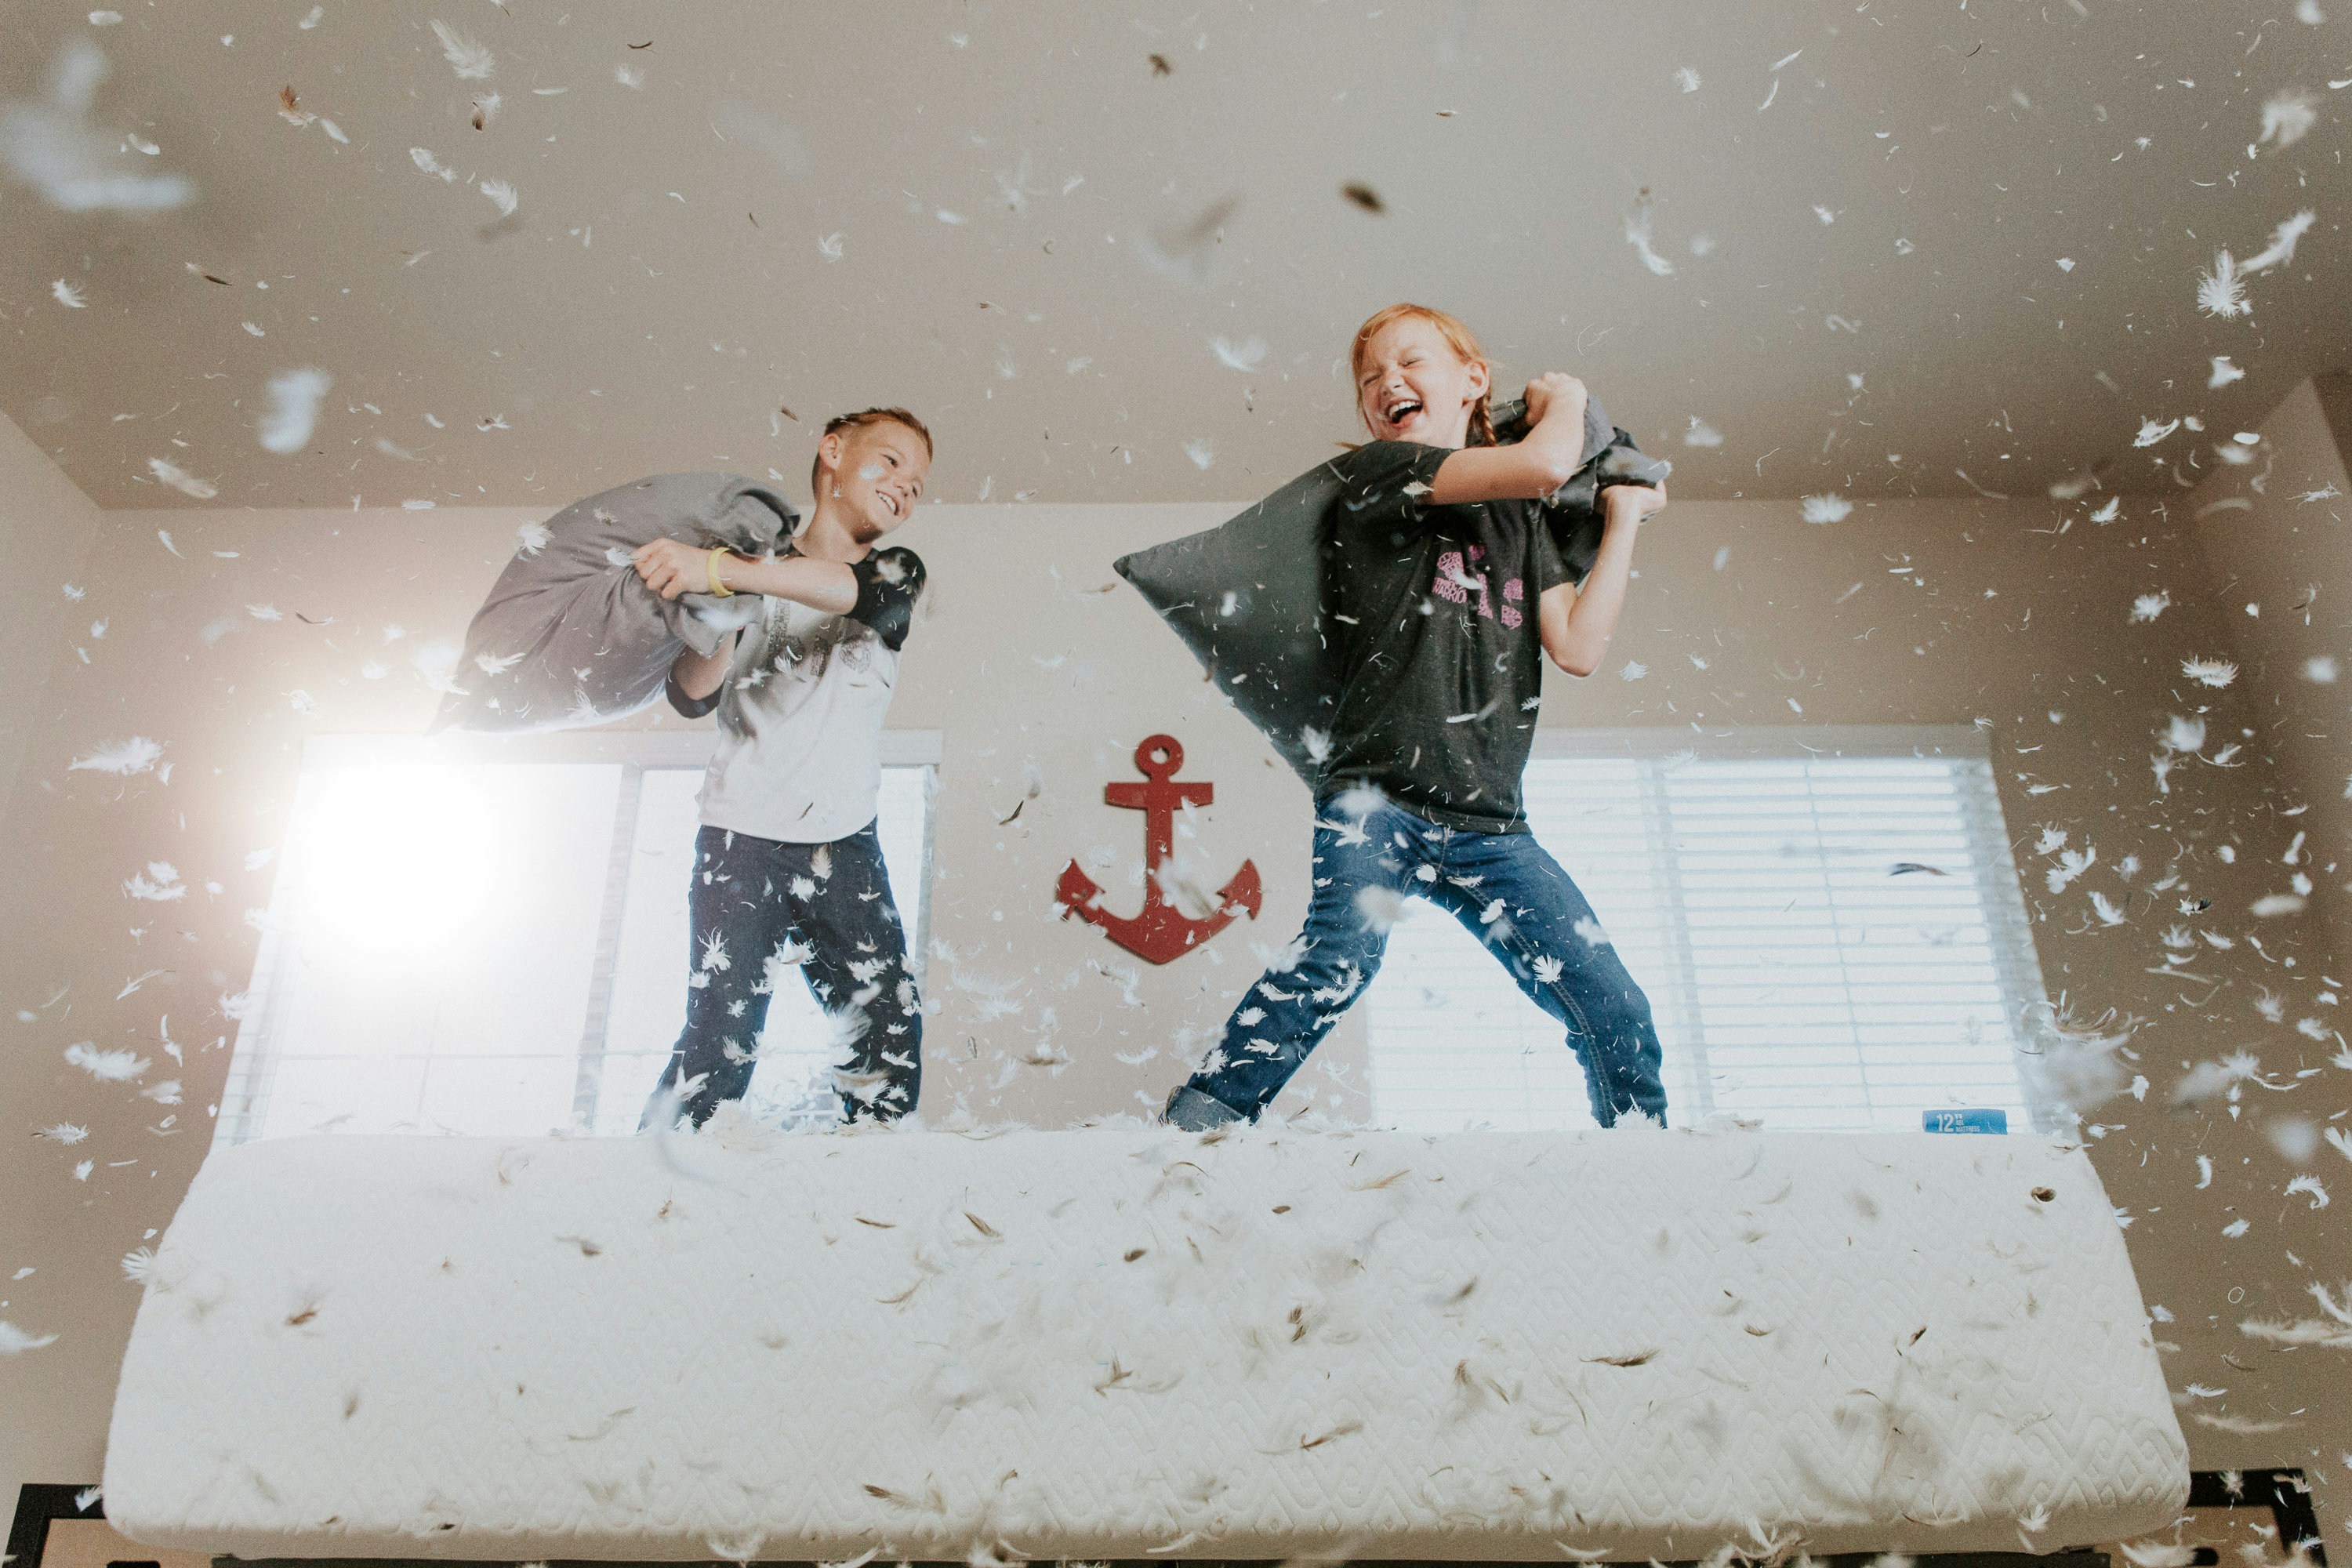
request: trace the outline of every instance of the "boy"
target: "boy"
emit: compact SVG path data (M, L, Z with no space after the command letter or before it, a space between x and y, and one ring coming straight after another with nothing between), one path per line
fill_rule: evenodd
M635 552L635 569L666 600L688 593L764 595L761 619L707 658L688 650L674 663L667 690L673 708L689 718L717 710L720 738L705 779L690 900L693 953L686 1025L645 1113L641 1130L686 1115L698 1128L720 1103L746 1092L774 977L797 956L809 989L847 1037L848 1060L835 1070L844 1119L895 1120L915 1110L919 1093L921 1014L876 829L879 737L925 569L911 550L876 546L909 517L931 463L932 437L914 415L896 407L866 409L828 421L813 467L814 510L781 555L759 561L663 538Z

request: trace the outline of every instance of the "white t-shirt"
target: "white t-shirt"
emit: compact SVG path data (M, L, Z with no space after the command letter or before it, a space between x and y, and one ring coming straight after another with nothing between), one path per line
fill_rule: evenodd
M719 742L707 772L700 799L703 824L762 838L793 843L824 843L845 837L875 821L879 781L879 738L895 686L900 652L924 573L914 552L898 548L874 552L859 565L859 604L847 615L830 615L783 598L764 598L761 618L740 635L730 670L716 699ZM673 685L672 704L690 715L710 710L710 700L684 700Z

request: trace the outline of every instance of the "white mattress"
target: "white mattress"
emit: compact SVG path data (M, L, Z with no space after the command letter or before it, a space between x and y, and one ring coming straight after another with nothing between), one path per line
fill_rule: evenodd
M1413 1135L1250 1130L1220 1139L1133 1127L974 1138L932 1131L794 1137L745 1148L702 1138L517 1142L352 1136L259 1143L214 1155L162 1243L121 1373L104 1479L112 1523L144 1543L261 1556L634 1559L914 1557L1275 1557L1335 1545L1360 1557L1694 1559L1730 1542L1836 1551L2058 1550L2166 1525L2186 1499L2187 1457L2111 1207L2084 1153L2038 1138L1663 1133Z

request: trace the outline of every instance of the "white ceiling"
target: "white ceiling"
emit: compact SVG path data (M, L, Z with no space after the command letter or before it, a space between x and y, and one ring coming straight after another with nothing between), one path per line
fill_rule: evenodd
M1578 373L1695 495L2032 493L2097 462L2110 488L2168 489L2213 453L2186 429L2136 452L2142 419L2200 416L2213 437L2252 420L2313 370L2352 367L2343 164L2352 16L2300 21L2292 1L1975 0L1604 5L560 4L328 0L173 6L121 0L121 23L93 27L86 6L0 0L0 87L20 144L68 39L95 43L113 67L85 117L101 174L186 176L194 199L163 214L66 213L0 171L0 405L103 506L197 504L154 479L152 458L218 488L215 505L555 502L649 471L712 467L801 474L825 412L895 400L929 419L940 441L936 496L1065 501L1247 498L1308 465L1355 432L1339 359L1361 316L1401 297L1452 307L1481 330L1506 381L1552 367ZM2293 260L2250 281L2251 318L2200 315L2197 277L2224 245L2244 258L2301 208L2319 215ZM264 450L257 428L272 375L310 366L334 378L310 441L289 456ZM2260 146L2265 101L2300 88L2317 121L2292 147ZM492 75L461 80L430 25L436 17L491 52ZM1645 189L1660 275L1626 237ZM279 114L282 86L349 140ZM503 180L520 199L509 218L477 186ZM2215 353L2248 374L2209 392ZM502 100L482 131L468 122L488 90ZM1721 445L1685 443L1696 417Z

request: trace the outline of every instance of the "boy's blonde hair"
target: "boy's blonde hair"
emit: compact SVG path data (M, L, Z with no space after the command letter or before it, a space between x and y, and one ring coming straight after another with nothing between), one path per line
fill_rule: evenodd
M1350 356L1351 369L1359 384L1358 401L1360 418L1364 417L1360 384L1368 344L1381 330L1401 320L1414 318L1428 321L1463 361L1488 364L1475 333L1459 318L1435 308L1407 302L1385 307L1366 320L1354 335ZM1468 443L1474 446L1496 445L1490 407L1491 389L1479 396L1470 410Z

